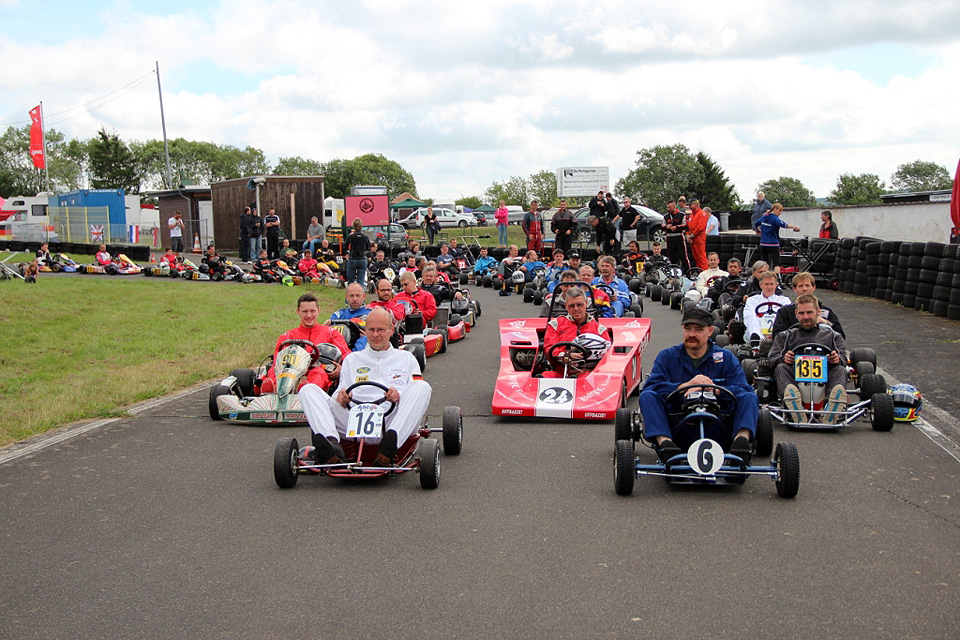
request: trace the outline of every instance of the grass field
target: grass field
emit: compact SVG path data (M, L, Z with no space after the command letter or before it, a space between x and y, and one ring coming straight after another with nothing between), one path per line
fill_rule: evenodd
M0 446L73 421L122 415L125 406L225 375L233 368L252 366L272 351L277 335L299 323L294 308L298 297L309 290L321 298L321 315L342 306L342 290L316 286L287 287L276 285L211 284L161 278L84 276L56 277L42 275L37 285L26 285L20 280L0 281L0 401L5 419L0 424Z

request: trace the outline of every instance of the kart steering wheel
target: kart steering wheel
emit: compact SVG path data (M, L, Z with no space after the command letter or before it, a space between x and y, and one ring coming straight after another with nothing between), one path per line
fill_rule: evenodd
M585 347L578 343L570 341L561 341L552 345L546 349L545 354L548 361L556 367L562 366L566 366L574 362L585 363L589 352ZM573 353L578 353L583 357L579 360L575 360L571 357ZM561 348L566 349L565 353L559 357L556 352Z
M699 276L702 270L698 267L692 267L685 272L684 276L688 279L692 280L696 280Z
M740 278L730 278L724 286L724 292L728 293L732 295L744 284L744 280Z
M718 416L728 416L734 414L737 404L736 396L727 388L711 384L694 384L673 390L664 400L667 413L674 416L685 416L696 406L705 405L708 412L713 412ZM716 399L707 399L702 397L688 398L686 394L690 391L699 389L701 392L712 391Z
M611 303L618 298L616 290L611 286L602 282L592 286L607 294L609 298Z
M770 301L758 304L755 308L757 318L761 318L771 314L775 314L783 306L781 303L773 301Z
M837 350L818 343L805 343L788 350L793 351L795 355L816 355L829 356L830 353Z
M383 391L383 396L376 400L368 402L364 402L364 404L370 404L379 405L385 402L388 402L390 406L388 410L384 412L384 417L390 415L396 407L396 403L390 402L386 400L386 393L389 389L384 385L375 381L361 381L353 384L346 388L345 391L348 395L356 388L364 386L369 386L377 388ZM356 402L350 398L347 404L347 409Z
M281 342L277 350L283 349L284 347L292 345L299 346L305 349L311 357L311 366L313 366L321 357L333 364L333 361L320 354L316 344L309 340L303 339L288 339Z

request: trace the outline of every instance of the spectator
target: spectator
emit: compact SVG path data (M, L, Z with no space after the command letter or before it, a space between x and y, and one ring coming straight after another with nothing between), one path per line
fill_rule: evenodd
M763 191L757 193L751 217L751 228L756 228L757 224L761 217L767 213L771 209L773 205L767 200Z
M297 256L297 251L290 246L290 241L288 238L284 238L281 242L279 253L280 258L286 260L291 260Z
M506 247L508 240L507 234L509 219L509 211L505 205L505 201L501 199L494 215L497 225L499 237L498 239L500 248Z
M348 254L346 270L346 280L347 284L358 282L365 287L366 271L367 263L366 252L370 245L370 241L362 231L363 224L359 217L354 219L352 226L353 230L351 234L346 238L345 248Z
M687 224L682 210L678 209L674 201L669 201L667 205L667 213L665 214L664 225L667 237L667 259L673 264L678 264L686 271L690 267L684 236L687 229Z
M266 231L268 256L271 260L276 259L280 256L279 249L280 227L280 218L276 213L274 208L270 208L267 215L263 219L263 226Z
M427 211L423 218L423 227L428 239L428 245L432 245L437 232L440 229L438 217L434 212L432 205Z
M522 223L522 227L527 239L527 247L528 251L542 252L543 240L543 218L539 211L537 200L533 200L530 205L530 209L524 216Z
M691 201L691 214L690 219L687 224L688 228L688 235L690 239L693 257L697 267L703 271L709 267L706 252L706 234L709 215L701 208L698 200Z
M779 261L780 251L780 239L779 234L780 228L787 228L799 232L801 228L786 223L779 218L784 209L780 203L775 203L767 213L762 216L755 226L761 236L760 240L761 258L771 266L776 274L780 273Z
M639 211L632 206L630 197L624 197L623 202L623 208L620 221L621 227L621 243L626 244L637 240L637 230L636 226L640 218Z
M173 217L168 219L168 225L171 243L171 247L175 253L180 253L184 252L183 233L185 226L182 220L182 215L180 211L176 211Z
M553 216L550 224L551 230L555 235L555 248L564 254L570 252L576 232L576 220L572 211L568 210L566 199L561 199L558 211Z
M712 211L711 207L704 207L704 211L709 215L707 226L707 236L720 236L720 223L719 219Z
M832 219L832 212L828 210L823 210L821 216L822 224L819 231L819 238L830 239L838 239L839 237L838 231L836 226Z
M617 254L617 242L616 237L617 231L612 222L606 217L602 218L594 215L590 215L587 220L587 224L595 228L598 253L605 254Z
M317 216L312 216L310 225L308 226L306 234L307 238L302 247L302 250L308 250L312 256L315 251L317 246L323 238L324 234L323 227L319 223Z
M252 209L248 206L243 209L239 219L239 257L240 261L246 262L250 260L249 232L250 234L249 224L249 220Z
M249 247L248 252L248 258L252 262L257 261L261 248L261 237L263 225L263 221L256 208L252 208L248 220Z

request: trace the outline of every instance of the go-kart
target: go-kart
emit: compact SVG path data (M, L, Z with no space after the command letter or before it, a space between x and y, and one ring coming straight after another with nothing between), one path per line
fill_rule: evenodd
M401 341L399 348L406 348L411 345L419 345L423 348L412 351L417 358L423 371L425 366L425 358L431 357L440 353L445 353L449 339L446 329L428 326L419 307L415 301L409 298L398 298L397 300L406 310L404 320L398 324L398 335ZM438 307L437 313L440 317L441 311ZM433 318L435 324L438 318ZM424 360L421 362L421 353Z
M597 421L614 419L617 408L624 406L627 397L639 387L642 375L640 359L650 339L651 320L637 318L604 318L601 323L612 332L612 345L595 367L575 377L543 377L543 373L556 367L569 367L579 344L567 350L561 356L559 346L545 353L543 342L549 320L560 313L559 296L554 294L547 317L504 319L499 320L500 340L500 366L492 401L492 415L518 417L542 417ZM564 285L579 286L587 293L593 307L593 290L586 282L569 282ZM558 343L566 347L574 343Z
M643 476L657 476L665 478L670 484L705 485L741 485L752 475L767 476L774 480L778 496L785 498L795 498L799 485L799 455L796 446L789 442L778 442L770 465L754 465L739 455L731 453L718 442L705 436L707 430L719 424L729 424L736 409L736 396L725 388L713 385L699 385L675 390L666 399L667 414L674 424L673 433L698 436L684 453L677 454L664 461L659 459L653 464L642 464L635 451L635 442L642 442L648 447L640 414L624 408L617 413L615 427L614 489L618 495L632 494L635 480ZM756 455L767 457L773 449L773 431L769 424L765 425L758 421L755 443Z
M317 464L311 458L313 446L300 448L295 438L283 437L276 443L274 454L274 476L278 486L285 489L294 487L300 475L315 475L339 478L370 479L396 475L412 471L419 473L422 489L434 489L440 485L440 441L429 437L431 433L441 433L444 455L458 455L462 448L463 427L461 409L456 406L448 406L443 410L442 428L430 428L426 419L414 434L398 447L393 467L374 466L378 451L376 444L367 444L368 437L378 439L382 436L384 420L397 406L384 398L388 387L376 382L356 382L345 390L349 393L361 386L372 386L385 393L379 400L365 403L351 403L347 439L340 440L348 461L334 464ZM385 410L381 407L385 401L390 406Z
M309 369L314 366L323 366L332 370L339 362L340 351L332 345L318 345L307 340L291 339L282 342L274 363L272 356L265 358L257 370L249 369L236 369L226 378L211 388L209 394L209 414L212 419L258 425L291 424L301 424L307 422L297 394L301 384L305 383ZM271 364L275 364L276 388L274 392L263 392L263 386Z
M682 266L674 264L661 264L646 277L645 295L653 301L658 301L665 305L671 304L671 294L683 291L690 286L691 278L685 278Z
M124 254L119 254L112 258L111 262L105 265L97 264L79 265L76 270L81 273L94 274L123 275L134 275L142 273L142 268L130 259Z
M867 414L874 431L890 431L894 425L894 405L892 397L888 395L886 381L881 375L875 373L876 357L872 349L862 348L853 349L847 366L848 372L847 395L857 397L857 402L848 402L845 410L837 412L825 410L827 400L828 358L831 349L821 344L811 343L795 347L794 380L800 392L803 416L797 416L783 406L772 376L773 372L766 361L762 360L757 363L757 374L753 383L757 391L761 404L758 423L772 425L774 421L793 429L834 430L843 428Z

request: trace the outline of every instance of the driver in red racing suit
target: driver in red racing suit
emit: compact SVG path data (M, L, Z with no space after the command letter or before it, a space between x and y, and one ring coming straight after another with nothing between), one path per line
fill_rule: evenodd
M573 342L580 334L596 334L605 338L611 340L610 330L596 320L590 318L587 314L587 299L582 290L576 287L571 287L568 291L564 292L566 309L569 315L555 317L548 322L544 338L544 353L548 352L553 345L562 342ZM543 371L543 377L552 378L558 378L564 376L564 368L561 364L554 370ZM571 352L570 357L574 360L582 359L582 354L578 352ZM559 356L562 351L554 355Z
M340 333L328 326L318 323L319 311L318 299L313 294L307 293L299 297L297 305L297 313L300 318L300 325L280 335L275 346L274 361L282 343L287 340L308 340L315 344L329 343L338 348L343 357L351 352L346 342ZM307 382L317 385L325 390L330 388L333 380L339 379L340 366L336 365L333 371L328 373L323 366L315 366L309 369L307 376ZM276 389L276 377L274 367L272 364L261 386L261 393L273 393Z
M416 278L414 274L408 271L400 275L400 283L402 290L396 295L395 299L399 302L405 300L409 300L413 301L422 313L425 326L433 320L437 313L436 301L433 295L429 292L423 289L418 288Z

